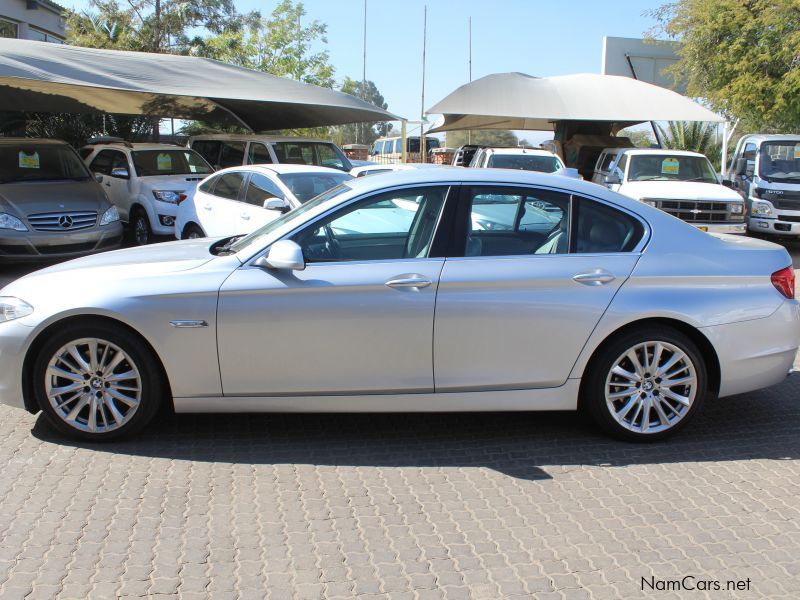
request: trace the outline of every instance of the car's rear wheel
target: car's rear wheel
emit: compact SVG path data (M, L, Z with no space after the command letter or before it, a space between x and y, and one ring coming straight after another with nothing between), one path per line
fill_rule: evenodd
M196 239L206 237L201 228L194 224L188 224L184 229L183 235L182 239Z
M137 207L133 212L130 221L130 225L132 241L137 245L144 245L149 244L152 240L152 231L147 214L143 209Z
M105 323L69 325L49 338L39 352L33 368L33 391L40 407L51 424L62 433L74 438L90 441L100 441L116 439L133 434L146 425L157 412L165 390L161 367L148 346L135 335L120 327Z
M687 424L699 409L707 394L707 370L701 354L690 338L678 331L669 327L653 326L623 334L606 343L590 365L582 391L581 406L601 428L618 438L634 441L648 441L662 439L677 432Z

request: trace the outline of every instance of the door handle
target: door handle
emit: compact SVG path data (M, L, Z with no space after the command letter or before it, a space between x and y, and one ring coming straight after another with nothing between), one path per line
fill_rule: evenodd
M578 283L586 285L597 286L606 284L614 280L615 276L609 272L601 269L597 269L592 271L584 273L575 274L572 279Z
M393 288L423 288L431 285L431 281L421 277L410 277L406 278L402 278L390 280L385 283L386 286Z
M249 214L247 213L241 213L240 216L240 218L244 220L248 220L251 218Z
M212 209L212 205L210 203L206 203L204 206L205 211L206 210L210 210Z
M110 182L106 182L105 185L107 187L111 187L111 183Z

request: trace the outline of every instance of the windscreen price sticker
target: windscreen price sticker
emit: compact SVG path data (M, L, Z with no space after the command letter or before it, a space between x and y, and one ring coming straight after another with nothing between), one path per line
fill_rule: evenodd
M799 159L800 157L800 144L794 146L794 157L795 159Z
M157 169L160 171L167 171L172 170L172 159L170 155L165 153L161 153L157 155Z
M40 160L38 152L36 152L29 154L23 151L20 151L18 157L19 155L19 167L26 169L40 169Z
M673 174L675 175L679 174L679 160L672 158L665 158L662 162L661 170L662 174Z

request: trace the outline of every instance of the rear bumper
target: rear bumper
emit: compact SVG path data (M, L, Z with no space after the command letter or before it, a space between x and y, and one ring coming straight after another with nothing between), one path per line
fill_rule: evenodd
M121 223L117 223L75 232L64 233L58 232L53 233L32 231L22 232L3 230L0 234L0 261L36 261L61 259L77 257L99 251L115 249L121 245L123 231Z
M786 300L770 317L702 328L700 329L709 339L715 348L719 359L721 372L720 397L752 391L780 383L792 369L800 343L800 305L797 300Z

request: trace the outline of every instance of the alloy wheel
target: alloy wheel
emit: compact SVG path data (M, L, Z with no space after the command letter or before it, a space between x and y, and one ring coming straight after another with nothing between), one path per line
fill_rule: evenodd
M134 236L135 240L138 245L145 245L149 242L150 236L149 227L145 216L141 215L138 215L135 220L134 225Z
M97 338L82 338L66 344L57 351L48 364L45 377L45 390L47 398L56 415L69 426L84 432L101 433L113 431L125 425L135 414L141 402L142 384L139 369L130 356L116 344Z
M698 381L696 369L689 355L676 345L663 341L647 341L631 347L614 361L605 381L605 399L612 418L625 429L642 434L652 434L670 429L683 419L689 411L697 395Z

